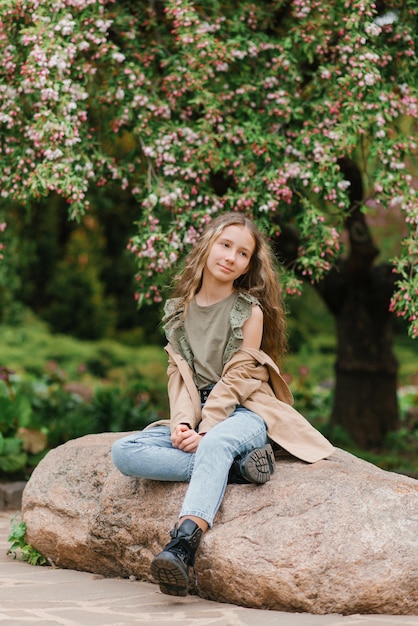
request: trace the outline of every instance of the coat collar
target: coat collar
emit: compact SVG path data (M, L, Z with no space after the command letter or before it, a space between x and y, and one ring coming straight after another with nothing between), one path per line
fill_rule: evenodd
M242 348L237 351L226 365L224 369L224 373L230 368L249 361L249 359L256 362L261 365L265 365L268 369L270 378L270 383L277 397L289 404L293 404L293 395L283 377L278 366L268 354L261 350L250 348Z
M293 405L293 396L287 384L281 374L278 366L268 354L261 350L257 350L252 348L242 348L234 353L230 360L226 364L223 371L223 375L232 368L239 365L244 364L249 361L255 362L261 365L265 365L269 370L270 383L277 398L289 404ZM189 379L188 375L184 376L185 370L189 371L189 367L186 361L176 352L169 342L165 348L166 352L175 360L180 370L182 370L185 381Z

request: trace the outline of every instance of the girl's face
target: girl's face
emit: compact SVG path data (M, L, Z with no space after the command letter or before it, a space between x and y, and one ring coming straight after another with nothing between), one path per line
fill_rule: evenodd
M255 242L254 237L250 230L244 225L230 225L225 227L223 231L211 245L205 268L205 275L209 274L214 278L222 283L233 282L248 270L251 258L255 248Z

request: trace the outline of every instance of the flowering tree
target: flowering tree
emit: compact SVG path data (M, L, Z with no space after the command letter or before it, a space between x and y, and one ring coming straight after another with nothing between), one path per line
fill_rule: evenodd
M417 109L417 12L415 0L389 0L376 4L368 0L268 0L261 2L222 0L153 0L138 2L131 0L3 0L0 30L2 77L0 85L1 167L2 226L7 220L7 208L11 202L28 203L40 196L57 193L68 199L70 218L80 218L89 208L90 189L116 181L138 201L138 233L128 244L138 263L138 298L140 303L160 301L173 267L215 213L227 210L246 211L265 229L286 264L285 287L289 294L298 293L304 279L323 287L341 255L341 232L351 223L350 244L367 231L364 214L371 199L380 212L391 206L401 206L405 233L400 253L393 261L394 272L388 308L408 321L411 337L418 337L417 306L418 298L417 245L418 205L412 179ZM353 168L361 178L361 195L354 187ZM289 256L286 251L286 240L296 247Z

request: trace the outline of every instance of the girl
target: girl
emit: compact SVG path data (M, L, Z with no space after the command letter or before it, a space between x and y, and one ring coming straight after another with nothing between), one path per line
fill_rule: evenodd
M172 539L152 561L151 572L165 594L187 596L189 585L189 567L194 565L195 555L203 533L212 526L228 482L265 484L275 470L271 440L295 456L307 462L314 462L329 456L334 450L330 443L291 406L292 396L278 369L277 357L285 351L285 317L272 253L253 222L240 213L227 213L219 216L210 223L188 256L173 298L166 302L163 323L167 339L170 421L156 422L142 432L127 436L115 443L112 449L112 461L124 475L167 481L184 481L189 483L178 522L170 533Z

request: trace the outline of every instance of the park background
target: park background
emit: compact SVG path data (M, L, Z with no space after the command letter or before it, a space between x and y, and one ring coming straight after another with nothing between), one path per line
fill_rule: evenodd
M280 1L252 2L73 1L47 2L7 0L1 18L1 64L0 337L0 479L26 478L48 450L72 438L95 432L133 430L167 414L166 361L160 318L174 270L210 216L225 210L240 210L254 217L269 237L279 260L289 316L289 352L280 364L294 394L296 408L337 445L387 469L418 477L417 212L416 110L418 85L416 67L417 12L413 2Z

